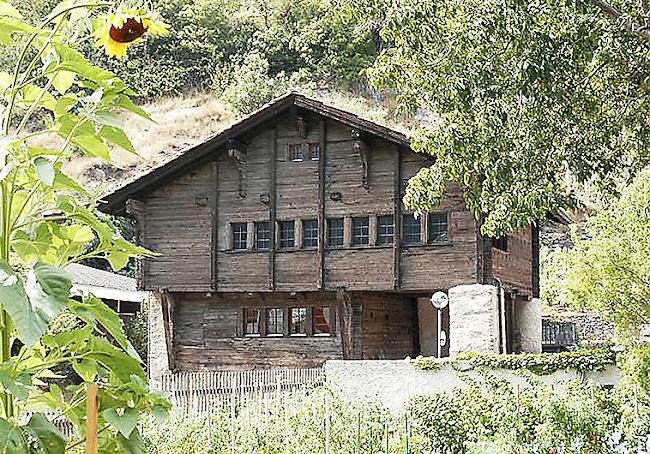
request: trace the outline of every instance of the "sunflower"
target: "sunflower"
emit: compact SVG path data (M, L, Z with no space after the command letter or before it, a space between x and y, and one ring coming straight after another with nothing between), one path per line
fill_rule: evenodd
M122 58L125 56L129 46L135 43L147 32L153 35L166 35L170 26L162 21L158 15L141 9L125 8L118 8L117 10L104 15L100 19L100 24L93 34L96 39L95 47L99 48L103 48L106 54L111 57Z

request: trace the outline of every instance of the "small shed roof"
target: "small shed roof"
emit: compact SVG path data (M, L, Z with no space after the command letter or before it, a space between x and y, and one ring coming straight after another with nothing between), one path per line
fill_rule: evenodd
M139 302L143 296L143 292L137 290L136 280L132 278L107 271L94 268L84 265L75 263L68 265L65 269L72 275L73 291L82 292L89 292L101 299L108 299L124 301Z

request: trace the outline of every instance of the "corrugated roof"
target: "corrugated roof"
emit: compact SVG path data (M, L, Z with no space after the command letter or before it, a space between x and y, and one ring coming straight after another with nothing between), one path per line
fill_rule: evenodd
M80 264L74 263L64 267L72 276L72 281L75 286L94 287L99 287L131 292L137 292L136 280L132 278L114 273L94 268Z

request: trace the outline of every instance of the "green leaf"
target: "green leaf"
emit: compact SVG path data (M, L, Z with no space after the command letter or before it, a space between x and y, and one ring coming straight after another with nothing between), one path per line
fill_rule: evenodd
M115 408L109 408L102 413L106 421L117 429L124 437L129 438L131 434L137 425L139 414L135 408L128 408L124 410L122 414L118 413Z
M70 88L73 84L76 77L75 73L71 71L58 71L52 79L52 84L55 89L62 95L66 93Z
M54 182L55 176L55 171L53 162L46 158L40 157L34 160L34 164L37 174L40 180L49 187L52 187Z
M88 297L82 302L71 301L69 304L70 309L83 320L92 325L99 323L123 349L128 349L128 340L124 331L122 322L118 314L99 299L94 297Z
M128 137L121 128L119 128L108 126L103 126L100 131L99 135L109 142L122 148L127 151L132 153L136 153L136 151Z
M29 396L32 385L32 381L29 375L24 373L16 375L9 370L0 370L0 382L4 388L6 390L14 396L18 401L25 401Z
M4 454L24 454L28 451L24 437L19 427L15 426L6 420L0 418L0 452Z
M153 121L149 114L141 108L135 104L133 102L130 97L126 96L127 95L120 94L117 99L116 104L117 106L134 113L148 120Z
M124 125L120 119L116 115L109 111L104 110L102 111L98 111L92 114L92 118L98 123L106 126L110 126L114 128L123 129Z
M110 154L110 150L106 144L99 138L93 135L88 135L84 136L75 136L71 141L76 145L87 155L93 157L98 157L103 159L107 162L111 162Z
M91 344L92 353L88 354L87 358L94 360L105 367L118 379L124 383L131 382L131 375L136 375L145 380L145 374L139 362L128 354L112 345L105 339L93 336L89 339Z
M9 3L4 1L0 1L0 16L9 17L20 18L22 17L20 13L14 6Z
M122 447L127 454L145 454L146 452L144 442L138 430L136 428L128 438L124 437L121 433L118 433L116 438L118 442Z
M39 262L35 264L34 271L37 280L44 292L55 299L61 304L65 304L70 296L70 290L72 286L72 279L70 273L60 268Z
M90 383L94 381L97 375L97 362L85 359L80 362L73 362L72 366L75 371L85 382Z
M59 56L60 60L59 67L63 70L72 72L88 80L95 82L101 86L114 88L112 82L115 78L115 75L108 71L99 68L93 65L80 53L62 44L54 42L53 47Z
M129 254L123 251L119 250L113 250L108 254L107 259L114 271L118 271L125 267L128 263L129 258Z
M46 454L64 453L67 442L66 438L61 433L42 413L35 413L30 419L26 427L27 431L37 440L37 446L32 452Z

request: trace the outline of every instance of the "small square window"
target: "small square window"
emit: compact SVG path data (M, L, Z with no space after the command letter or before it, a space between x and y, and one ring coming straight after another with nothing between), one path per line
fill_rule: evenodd
M394 237L394 227L393 216L389 215L390 216L382 216L378 217L377 234L377 243L381 245L386 244L392 244Z
M280 248L286 249L295 247L295 225L294 221L282 221L279 223L280 231Z
M260 336L260 321L261 311L258 309L245 309L245 321L244 332L246 336Z
M233 249L238 250L246 249L247 245L247 223L232 223L232 231Z
M302 336L306 334L307 307L294 307L290 309L289 316L289 331L290 335L297 336Z
M494 247L499 250L506 252L508 251L508 238L507 236L503 236L493 240Z
M323 336L327 335L331 335L331 310L329 306L315 306L313 309L313 331L314 335L319 335Z
M255 249L268 249L270 246L270 222L255 222Z
M443 242L448 240L448 222L447 213L429 213L429 243Z
M404 215L402 224L403 228L403 238L404 244L410 245L419 244L421 243L421 223L419 218L414 218L416 217L412 214L408 215Z
M305 248L318 247L318 224L317 220L302 220L302 247Z
M328 245L331 247L338 247L343 246L344 242L344 222L342 218L338 218L334 219L328 219Z
M309 149L308 144L304 143L300 143L296 144L288 144L288 154L289 160L296 162L304 161L306 158Z
M369 245L369 217L361 217L359 218L353 218L353 245Z
M282 336L284 333L284 310L281 308L267 308L266 332L267 336Z
M310 143L309 146L309 155L311 160L316 161L320 159L320 143Z

